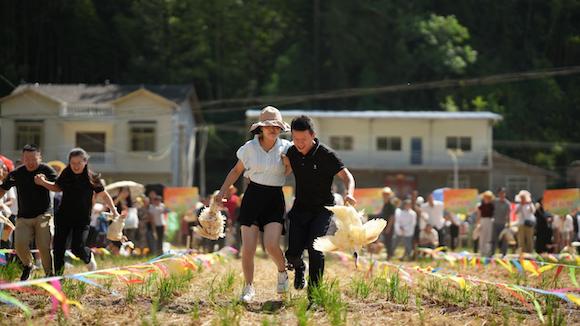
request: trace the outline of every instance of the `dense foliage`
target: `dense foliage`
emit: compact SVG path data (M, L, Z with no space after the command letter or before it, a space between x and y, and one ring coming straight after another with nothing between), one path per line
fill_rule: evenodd
M19 82L62 83L172 83L193 83L202 102L231 98L310 94L339 89L379 86L472 77L580 65L580 0L513 1L341 0L285 0L92 0L6 0L0 2L0 75L0 96L9 93ZM314 100L279 102L278 106L284 108L412 110L419 109L463 110L489 110L502 114L505 120L496 127L495 137L498 142L497 150L561 173L579 155L580 131L580 75L472 87L441 88ZM213 124L210 134L212 166L230 166L234 160L233 149L239 145L245 110L260 103L231 102L202 107L206 120ZM213 185L224 176L223 170L208 180Z

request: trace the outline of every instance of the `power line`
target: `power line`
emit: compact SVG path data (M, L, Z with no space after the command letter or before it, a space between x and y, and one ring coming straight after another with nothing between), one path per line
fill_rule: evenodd
M294 104L303 102L344 98L364 96L384 93L403 92L421 90L448 88L454 88L476 86L482 86L523 81L541 79L551 77L580 74L580 66L573 66L524 72L506 73L466 79L448 79L428 82L410 83L384 86L342 89L325 92L300 95L282 96L266 96L225 99L201 102L201 106L206 108L219 105L230 104L253 105L264 104L281 105ZM213 109L206 110L206 113L230 112L235 111L246 110L247 108L239 106Z

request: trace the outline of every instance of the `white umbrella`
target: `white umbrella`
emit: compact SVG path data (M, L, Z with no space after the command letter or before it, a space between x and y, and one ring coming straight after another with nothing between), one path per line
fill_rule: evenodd
M132 199L143 194L144 192L144 186L141 184L131 181L118 181L120 182L115 182L106 186L105 189L112 197L117 196L121 188L129 188Z

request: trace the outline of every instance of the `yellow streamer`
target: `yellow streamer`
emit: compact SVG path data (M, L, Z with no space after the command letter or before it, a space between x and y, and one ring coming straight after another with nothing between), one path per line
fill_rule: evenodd
M580 306L580 297L570 293L567 293L566 296L569 300L573 302L577 305Z
M509 271L509 273L513 273L513 268L509 262L505 262L503 259L497 258L496 257L496 262L500 264L503 267Z

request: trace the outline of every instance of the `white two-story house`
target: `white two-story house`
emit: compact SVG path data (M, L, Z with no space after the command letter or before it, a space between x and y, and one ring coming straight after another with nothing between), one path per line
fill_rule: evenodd
M0 153L13 159L19 159L22 146L31 142L40 146L44 161L59 160L67 163L67 152L74 147L82 147L90 153L90 168L101 173L107 181L132 180L143 183L158 183L168 185L185 185L190 179L193 155L188 155L192 149L191 142L194 123L189 101L192 85L95 85L25 84L19 86L9 95L0 99Z
M387 185L393 188L401 195L405 195L416 189L424 194L440 187L454 187L456 169L458 173L457 183L460 188L494 189L499 186L509 186L510 175L504 176L501 171L494 169L494 158L500 157L493 150L493 125L501 120L501 116L490 112L397 111L293 111L282 111L284 119L289 123L294 117L305 114L312 118L315 124L319 139L335 150L355 177L357 187L381 187ZM529 179L528 172L520 166L515 169L522 172L525 178L514 178L519 183L513 187L534 186L541 192L546 183L544 178L543 182L537 185ZM259 110L251 110L246 113L248 122L255 121L259 115ZM521 180L528 180L527 184Z

